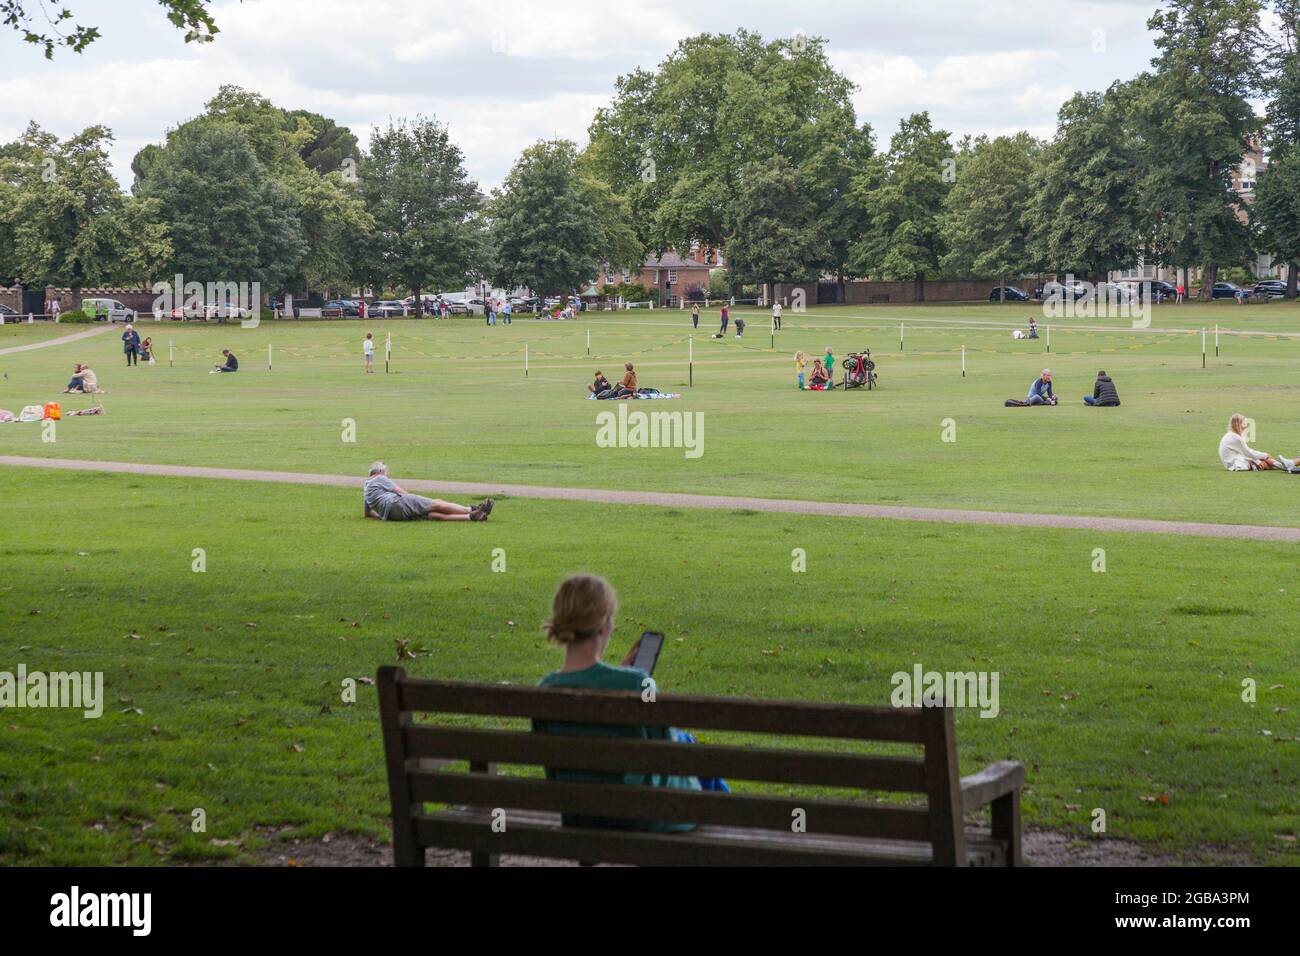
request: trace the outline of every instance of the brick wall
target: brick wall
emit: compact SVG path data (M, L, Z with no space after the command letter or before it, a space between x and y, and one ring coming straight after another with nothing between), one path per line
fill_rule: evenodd
M849 281L845 283L845 304L896 304L915 302L915 283L909 281ZM999 284L997 280L935 280L924 283L925 302L986 301L991 290ZM806 306L817 304L817 283L802 283L776 284L774 294L788 303L795 290L803 289ZM1032 295L1036 279L1009 279L1006 284L1019 287Z

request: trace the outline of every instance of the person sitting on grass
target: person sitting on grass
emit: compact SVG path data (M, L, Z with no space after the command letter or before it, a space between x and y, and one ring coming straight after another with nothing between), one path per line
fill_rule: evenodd
M1096 407L1117 407L1121 405L1116 387L1111 379L1104 370L1099 370L1092 395L1082 397L1085 405Z
M823 360L817 357L814 361L813 369L810 374L808 388L811 390L824 390L828 387L830 380L829 372L823 364Z
M625 364L626 373L619 384L616 398L623 399L635 398L637 395L638 383L636 374L632 363L629 362Z
M1052 377L1049 369L1044 369L1040 377L1032 383L1027 398L1027 404L1031 406L1042 405L1057 405L1057 400L1052 391Z
M390 479L386 463L378 460L371 465L369 476L364 485L364 517L390 521L420 520L455 521L483 521L488 519L494 503L490 497L471 507L451 503L408 493Z
M616 625L617 597L611 585L602 577L580 574L565 579L554 594L551 618L542 626L549 642L564 650L564 666L540 679L540 687L627 691L640 694L654 684L647 673L631 666L640 647L635 641L617 668L601 661ZM677 788L689 790L728 789L722 780L651 773L618 773L546 768L548 780ZM538 721L532 726L535 732L596 738L630 738L695 742L689 734L663 726L612 725ZM563 825L615 829L679 832L692 830L695 824L685 822L648 821L619 818L586 817L563 814ZM646 704L648 718L653 714L654 704Z
M237 372L239 364L235 355L227 349L223 349L222 354L225 358L224 364L216 364L210 373L225 372Z
M600 370L596 370L594 382L588 385L587 389L590 394L599 395L609 390L612 386Z
M1226 470L1233 472L1261 470L1278 470L1292 472L1296 470L1296 461L1273 457L1269 454L1252 449L1247 443L1244 437L1246 418L1240 414L1234 414L1230 417L1228 430L1220 441L1219 456Z
M74 367L74 374L67 386L63 391L67 394L94 393L98 391L96 375L90 367L77 362Z

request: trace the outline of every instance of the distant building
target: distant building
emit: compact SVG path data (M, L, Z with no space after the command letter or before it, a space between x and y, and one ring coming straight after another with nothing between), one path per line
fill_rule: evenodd
M606 285L633 284L639 283L652 290L659 290L662 298L678 299L683 296L690 297L697 291L701 297L707 294L711 267L707 262L694 258L684 258L673 252L668 252L661 256L649 255L639 270L631 270L618 273L607 271L602 272L589 287L598 292Z

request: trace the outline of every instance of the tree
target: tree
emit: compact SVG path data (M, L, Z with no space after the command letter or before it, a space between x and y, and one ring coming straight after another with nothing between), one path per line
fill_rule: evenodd
M1256 55L1264 42L1259 25L1261 0L1168 0L1148 21L1159 55L1152 61L1155 71L1146 87L1143 112L1146 144L1143 185L1147 208L1155 207L1166 234L1163 244L1174 259L1202 263L1201 299L1209 299L1219 264L1243 262L1251 246L1250 230L1231 185L1232 174L1261 126L1249 100L1261 87Z
M283 288L306 291L317 288L352 284L357 279L368 244L365 239L372 225L357 187L360 154L354 134L325 117L305 111L287 112L259 94L234 85L223 85L198 117L187 121L169 135L169 141L199 126L232 130L248 142L263 175L288 197L277 206L292 218L285 224L294 229L303 250L276 270ZM143 190L167 147L150 144L141 149L132 162L137 190Z
M828 258L825 238L819 227L816 206L798 173L787 159L777 156L764 161L751 163L742 168L737 193L730 216L734 231L725 237L729 270L734 278L743 283L803 282L816 275L815 264Z
M954 157L947 131L934 130L927 112L906 117L891 140L889 154L874 157L854 182L854 198L866 212L868 231L852 246L850 264L860 275L878 275L887 279L913 279L916 301L924 301L924 279L938 272L945 251L940 220L945 198L951 186Z
M821 262L807 265L820 265L836 279L836 302L845 300L845 283L853 245L870 226L865 208L854 199L853 180L874 155L874 141L870 124L855 125L851 113L830 128L821 144L802 165L800 174L815 209L814 214L822 235Z
M1118 81L1105 92L1078 93L1060 107L1056 136L1043 150L1031 173L1031 189L1023 214L1028 233L1028 259L1051 271L1091 277L1105 276L1110 270L1130 268L1139 255L1143 231L1139 221L1139 145L1130 131L1131 91Z
M1287 296L1293 299L1297 293L1297 263L1300 259L1300 148L1293 146L1280 153L1274 154L1267 169L1258 176L1253 214L1261 224L1261 239L1263 247L1289 265L1287 280Z
M74 15L65 5L56 12L47 10L43 0L0 0L0 21L21 34L24 41L43 48L45 59L52 59L57 46L66 46L79 53L101 36L99 29L72 22ZM185 42L210 43L219 31L207 8L211 0L158 0L168 18L177 28L185 30ZM28 9L35 4L47 25L37 24ZM70 28L70 32L61 32L65 25ZM48 27L50 33L37 32Z
M1023 132L1010 136L1001 136L991 140L980 136L959 156L955 181L946 198L941 227L946 252L940 262L944 274L999 279L999 288L1005 288L1007 278L1024 274L1032 268L1028 229L1021 215L1031 196L1033 175L1042 145L1028 133Z
M149 270L169 252L166 230L158 219L160 212L153 204L127 199L111 172L107 152L113 136L106 127L92 126L63 142L32 123L19 141L0 151L0 182L4 191L0 211L0 271L26 285L54 284L71 288L76 296L83 287L147 278Z
M589 192L583 185L577 171L577 147L568 140L543 141L525 149L492 202L492 233L497 261L496 280L506 286L524 286L544 295L568 293L595 275L602 261L605 230L597 221Z
M1267 48L1265 57L1266 85L1270 98L1267 108L1266 143L1270 159L1268 169L1258 177L1253 215L1259 220L1264 249L1287 263L1287 297L1297 296L1297 274L1300 269L1300 193L1297 189L1297 178L1300 174L1300 0L1274 0L1273 7L1280 28Z
M629 200L638 234L651 249L721 248L726 236L735 232L730 219L744 165L781 155L798 168L823 147L827 138L855 126L850 98L854 85L830 66L821 38L798 37L765 42L759 35L742 30L734 34L704 34L684 39L654 73L642 69L619 79L614 104L599 111L590 129L589 161L596 175Z
M173 249L166 269L200 282L256 282L268 290L280 289L298 271L308 248L301 235L300 204L293 192L270 176L260 162L245 132L231 124L191 121L171 133L165 145L153 156L148 176L135 187L137 196L157 201L160 217L170 224Z
M472 277L484 251L483 196L464 168L462 151L451 141L447 128L435 120L419 117L413 122L392 123L372 135L368 157L360 169L360 184L367 208L375 223L370 243L373 250L371 274L382 282L411 290L416 300L416 314L422 314L422 291L462 287Z

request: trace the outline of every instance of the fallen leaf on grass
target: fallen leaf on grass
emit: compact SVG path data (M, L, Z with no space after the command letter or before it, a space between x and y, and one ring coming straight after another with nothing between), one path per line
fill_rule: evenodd
M1152 803L1167 806L1170 802L1170 798L1168 793L1163 793L1157 796L1140 795L1139 799L1144 802Z

